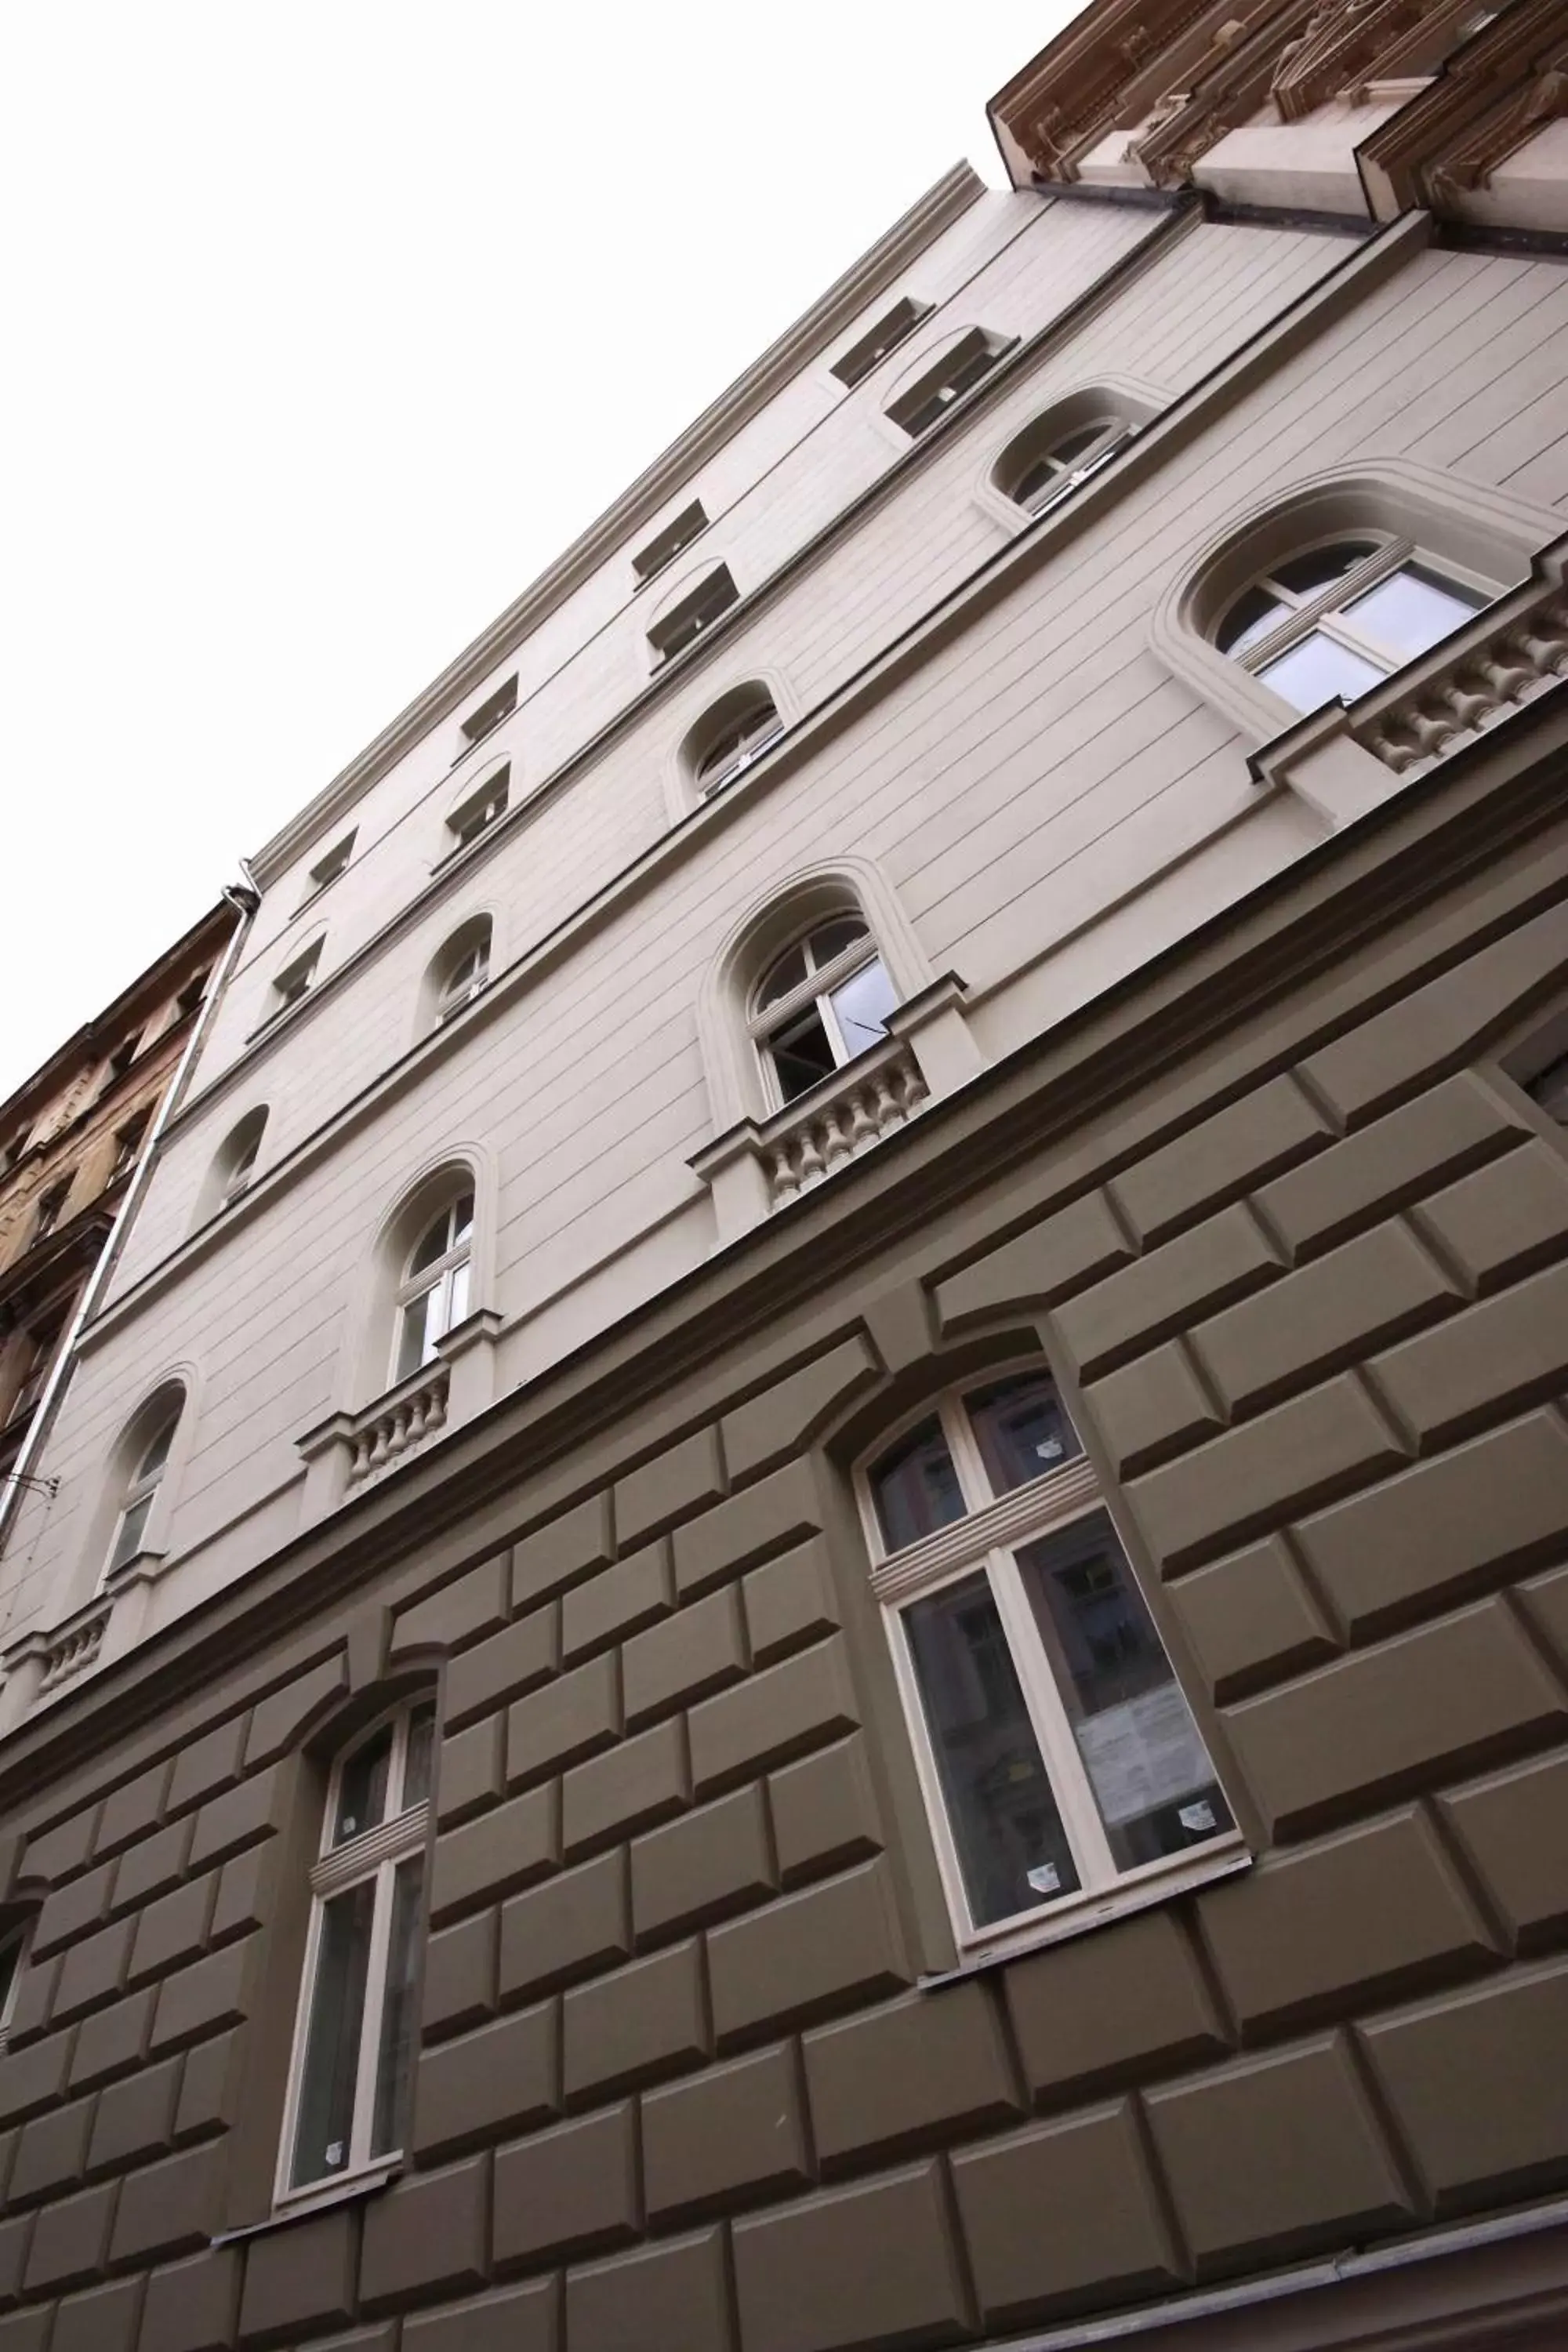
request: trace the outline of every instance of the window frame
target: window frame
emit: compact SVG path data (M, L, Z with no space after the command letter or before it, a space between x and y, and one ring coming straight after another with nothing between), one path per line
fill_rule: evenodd
M874 932L859 908L821 913L771 954L749 992L747 1027L760 1066L769 1115L802 1103L816 1088L805 1088L794 1097L784 1097L769 1040L808 1010L816 1009L835 1057L835 1069L816 1083L827 1085L875 1047L850 1054L831 1001L831 993L872 962L879 963L892 991L895 987L892 973ZM816 934L833 924L852 919L863 924L863 935L818 967L811 962L811 942ZM804 952L807 966L804 981L763 1007L759 1001L762 989L780 962L798 947Z
M472 1311L474 1243L478 1213L478 1191L471 1181L451 1194L440 1210L432 1210L422 1221L404 1256L404 1271L395 1297L389 1385L395 1387L426 1370L436 1360L437 1344ZM436 1290L442 1295L442 1320L432 1337L427 1325L419 1361L405 1369L400 1369L409 1311L419 1300ZM468 1223L446 1250L415 1273L412 1262L433 1228L444 1219L449 1227L460 1202L468 1202ZM452 1312L458 1275L466 1276L460 1313Z
M27 1964L29 1948L36 1919L36 1915L24 1919L9 1929L0 1933L0 1966L8 1954L15 1954L9 1979L0 1998L0 2060L8 2053L9 2035L14 2021L23 1973Z
M869 1572L961 1969L1057 1941L1251 1864L1252 1854L1209 1734L1189 1694L1120 1523L1117 1500L1098 1475L1049 1363L1038 1354L999 1359L927 1397L879 1433L856 1459L852 1480ZM1234 1824L1190 1849L1124 1869L1117 1866L1026 1591L1019 1551L1099 1517L1104 1520L1151 1622ZM903 1614L910 1606L978 1573L985 1576L1063 1833L1080 1876L1079 1889L989 1923L974 1919ZM994 1491L967 1410L969 1397L1020 1375L1047 1381L1079 1449L1058 1465L1001 1495ZM878 1515L871 1475L902 1440L932 1418L937 1420L966 1507L963 1516L889 1551Z
M1074 423L1064 423L1052 438L1026 451L1021 464L1009 462L1010 453L1005 452L993 478L1013 506L1034 520L1054 509L1079 486L1112 460L1134 436L1139 429L1135 420L1107 411L1100 417L1089 416ZM1045 495L1034 501L1022 496L1022 484L1041 466L1050 466L1053 478ZM1098 425L1096 437L1075 457L1061 461L1053 453L1062 443L1075 441ZM1016 448L1018 441L1028 436L1016 436L1012 446Z
M182 1395L153 1419L146 1435L140 1441L132 1469L121 1480L112 1528L100 1580L100 1587L148 1548L146 1539L161 1488L167 1475L185 1402ZM136 1526L134 1542L122 1558L119 1556L126 1527L134 1511L142 1514ZM161 1438L163 1442L156 1461L148 1466L149 1457Z
M37 1243L59 1231L68 1206L77 1172L73 1170L43 1189L35 1200L32 1240Z
M514 671L471 709L458 723L460 747L450 764L455 765L488 739L516 712L519 703L520 673Z
M476 929L466 945L449 961L437 986L435 1003L436 1026L446 1025L485 992L490 983L490 961L493 943L492 929L487 921L482 930ZM460 984L459 976L470 963L477 967L470 980Z
M438 864L442 866L470 849L496 828L510 808L511 761L508 760L465 791L444 821L448 840Z
M269 985L270 1000L262 1026L267 1027L298 1008L314 990L324 947L324 936L317 939L294 957L274 975Z
M421 1942L428 1937L429 1854L439 1742L439 1722L434 1692L426 1687L384 1709L343 1744L333 1759L323 1801L320 1833L308 1880L310 1906L296 2002L274 2182L273 2209L279 2213L300 2210L385 2179L406 2159L405 2147L371 2156L367 2145L374 2125L381 2032L387 1997L392 1918L398 1869L417 1854L426 1865L415 1936ZM331 1900L372 1879L375 1884L350 2124L350 2153L342 2168L298 2184L292 2180L325 1914ZM424 1798L335 1844L331 1842L345 1769L388 1724L395 1726L387 1787L405 1794L410 1727L416 1717L427 1710L432 1717L429 1782ZM418 2054L416 2013L407 2057L410 2084ZM353 2151L358 2144L364 2148L357 2163Z
M964 404L1016 345L1018 339L976 326L965 330L884 408L883 414L912 444L922 439Z
M700 643L742 600L740 591L727 562L714 562L683 594L676 598L650 625L646 635L657 668L662 668Z
M153 1105L143 1106L114 1130L113 1139L115 1149L108 1181L111 1183L134 1170L152 1120Z
M764 756L785 731L785 721L773 695L763 688L753 702L743 704L715 729L706 748L699 750L692 761L692 779L700 800L705 802L714 797ZM738 746L725 765L713 773L709 771L721 751L732 742Z
M864 381L931 314L933 304L905 294L829 365L829 373L845 391L851 390Z
M301 909L311 903L347 870L352 862L357 836L357 827L352 827L347 834L335 842L308 871L306 893L300 902Z
M711 526L700 497L692 499L631 559L637 591L653 582Z
M1432 555L1409 538L1374 526L1315 533L1256 572L1226 600L1212 624L1211 639L1221 657L1245 671L1301 717L1311 715L1265 675L1267 668L1315 634L1379 671L1378 685L1436 647L1466 623L1462 621L1415 655L1382 642L1352 618L1347 609L1385 581L1408 569L1433 574L1437 583L1481 597L1480 611L1501 593L1497 585L1446 558ZM1282 566L1357 539L1373 542L1366 555L1314 593L1290 590L1276 575ZM1252 643L1236 650L1219 643L1226 621L1246 596L1261 591L1284 608L1284 617ZM1359 694L1337 698L1353 703Z

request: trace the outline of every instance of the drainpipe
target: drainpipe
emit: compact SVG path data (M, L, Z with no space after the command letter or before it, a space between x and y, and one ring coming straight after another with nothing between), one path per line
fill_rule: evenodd
M236 910L237 923L214 971L172 1079L144 1135L126 1192L61 1342L13 1468L0 1482L0 1552L4 1548L19 1496L27 1490L32 1465L39 1457L46 1434L70 1370L79 1336L100 1302L145 1191L157 1145L182 1097L261 897L247 861L240 859L241 884L224 886L219 895Z

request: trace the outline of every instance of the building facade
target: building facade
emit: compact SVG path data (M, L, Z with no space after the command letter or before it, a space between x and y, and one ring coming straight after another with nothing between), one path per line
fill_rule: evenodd
M253 863L260 894L7 1542L0 1767L11 1977L0 2077L0 2352L890 2352L913 2346L1550 2347L1568 2331L1568 1135L1567 333L1560 10L1157 11L1095 5L993 102L1012 188L948 176Z

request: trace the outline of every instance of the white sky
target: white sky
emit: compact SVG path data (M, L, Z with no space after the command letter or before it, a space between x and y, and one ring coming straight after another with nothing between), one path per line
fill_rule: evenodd
M0 13L0 301L6 354L0 380L0 661L5 732L0 966L0 1099L205 910L247 854L305 803L911 202L963 154L1001 184L984 103L1067 19L1068 0L984 0L968 6L819 0L748 8L732 0L605 0L576 7L492 0L140 0L16 1Z

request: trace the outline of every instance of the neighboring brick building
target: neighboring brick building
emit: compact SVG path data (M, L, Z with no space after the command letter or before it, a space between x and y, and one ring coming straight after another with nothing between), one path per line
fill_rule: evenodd
M1561 9L1281 5L1191 11L1100 0L994 101L1012 191L949 176L255 861L261 900L100 1305L5 1550L0 1898L13 1974L0 2079L0 2352L873 2352L1137 2343L1152 2352L1548 2352L1568 2332L1568 309Z

